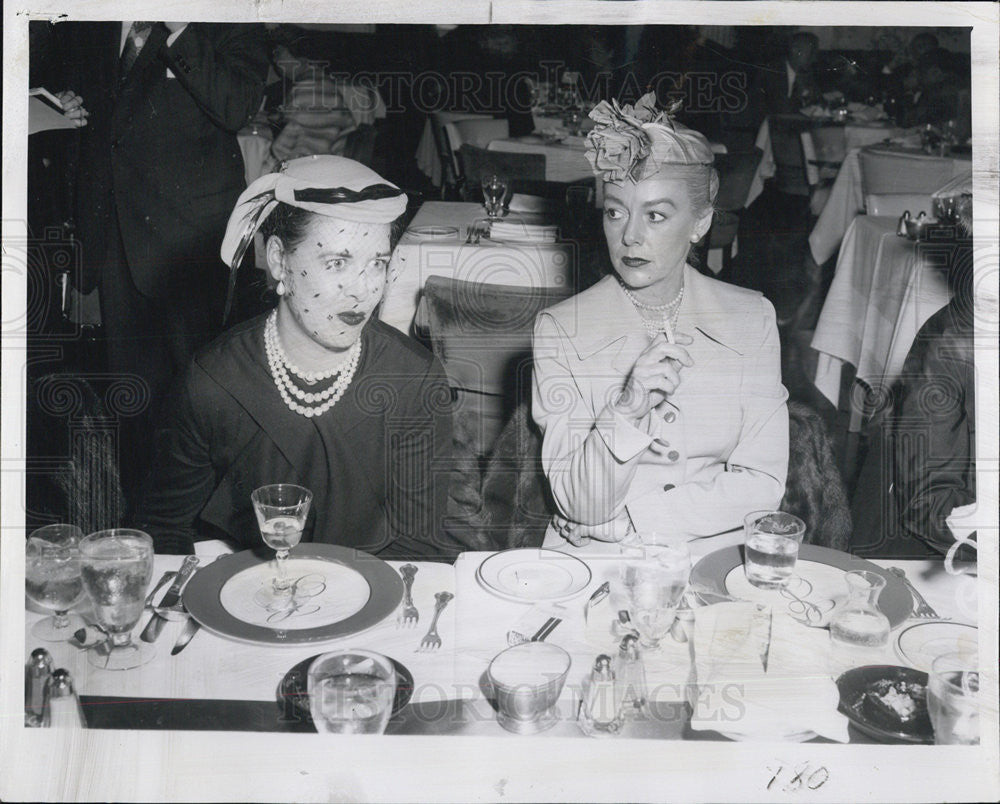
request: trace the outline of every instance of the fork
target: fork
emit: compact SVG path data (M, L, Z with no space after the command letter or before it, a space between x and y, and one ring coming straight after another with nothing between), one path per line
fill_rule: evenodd
M907 577L904 570L899 567L890 567L889 571L900 578L908 589L914 601L914 605L911 616L921 619L943 619L938 614L915 588Z
M415 575L418 571L417 567L411 564L407 564L401 567L399 571L403 579L405 594L404 592L403 606L398 617L397 623L397 627L406 626L415 626L419 619L419 613L412 600L412 586Z
M440 592L435 594L436 603L434 615L429 630L421 642L418 651L431 651L441 647L442 641L436 630L438 619L448 602L453 599L454 595L448 592Z

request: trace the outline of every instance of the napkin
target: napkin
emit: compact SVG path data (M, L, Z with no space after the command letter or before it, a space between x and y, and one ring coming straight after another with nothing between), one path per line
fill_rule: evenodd
M557 238L557 229L556 225L536 224L514 221L495 221L490 228L490 240L501 241L535 243L555 243Z
M695 683L691 727L695 730L715 730L739 739L784 740L794 735L810 732L840 742L848 742L847 718L837 711L839 700L838 688L829 674L829 636L826 631L803 626L788 616L750 602L724 602L698 609L695 616L694 645ZM767 653L767 671L763 665L762 656Z
M558 206L554 200L538 196L516 193L514 193L511 197L508 207L509 211L516 213L542 213L551 211Z
M508 632L508 641L510 645L518 644L519 639L513 634L519 634L529 640L552 618L557 618L562 621L549 633L554 633L571 615L570 610L564 605L552 603L539 603L532 606L513 622Z

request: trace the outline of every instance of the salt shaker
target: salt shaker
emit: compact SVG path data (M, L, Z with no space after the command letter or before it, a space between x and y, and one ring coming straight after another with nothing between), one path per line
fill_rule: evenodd
M591 675L584 680L579 722L584 733L590 736L600 737L615 736L621 733L623 721L620 692L616 684L611 658L603 654L597 657Z
M29 727L39 727L44 725L46 712L45 687L51 676L53 663L51 656L45 648L36 648L31 654L25 668L25 725Z
M647 689L644 665L636 635L628 634L622 640L614 665L615 683L620 691L621 709L624 718L634 718L647 714Z
M86 724L78 697L75 691L70 673L65 669L60 668L53 672L46 686L46 696L48 708L46 725L56 728L84 728Z
M911 218L909 210L905 210L899 219L896 234L899 236L907 236L906 221Z

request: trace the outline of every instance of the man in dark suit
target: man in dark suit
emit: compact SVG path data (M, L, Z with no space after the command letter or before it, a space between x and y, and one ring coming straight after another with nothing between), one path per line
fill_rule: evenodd
M123 444L122 469L127 490L141 471L146 430L171 379L188 364L193 352L221 329L227 272L218 255L228 216L245 184L243 160L235 134L259 108L269 61L264 30L259 25L103 22L59 24L67 88L77 95L72 101L78 121L83 113L76 187L76 226L83 250L82 290L99 287L108 366L111 373L139 376L150 391L127 444Z
M815 66L820 44L814 34L800 31L791 38L786 56L780 62L769 64L761 71L758 88L761 117L768 115L794 113L803 107L816 102L820 96L819 88L815 73Z

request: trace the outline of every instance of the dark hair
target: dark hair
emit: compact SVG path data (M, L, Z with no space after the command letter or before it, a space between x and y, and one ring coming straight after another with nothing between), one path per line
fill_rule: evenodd
M274 210L265 218L260 227L260 231L265 243L272 235L277 237L286 249L294 249L305 239L307 226L317 213L279 201ZM394 250L405 228L405 213L392 222L390 229L390 250Z
M815 50L819 50L819 39L815 34L805 31L801 31L794 34L789 41L788 50L790 51L794 45L808 45Z

